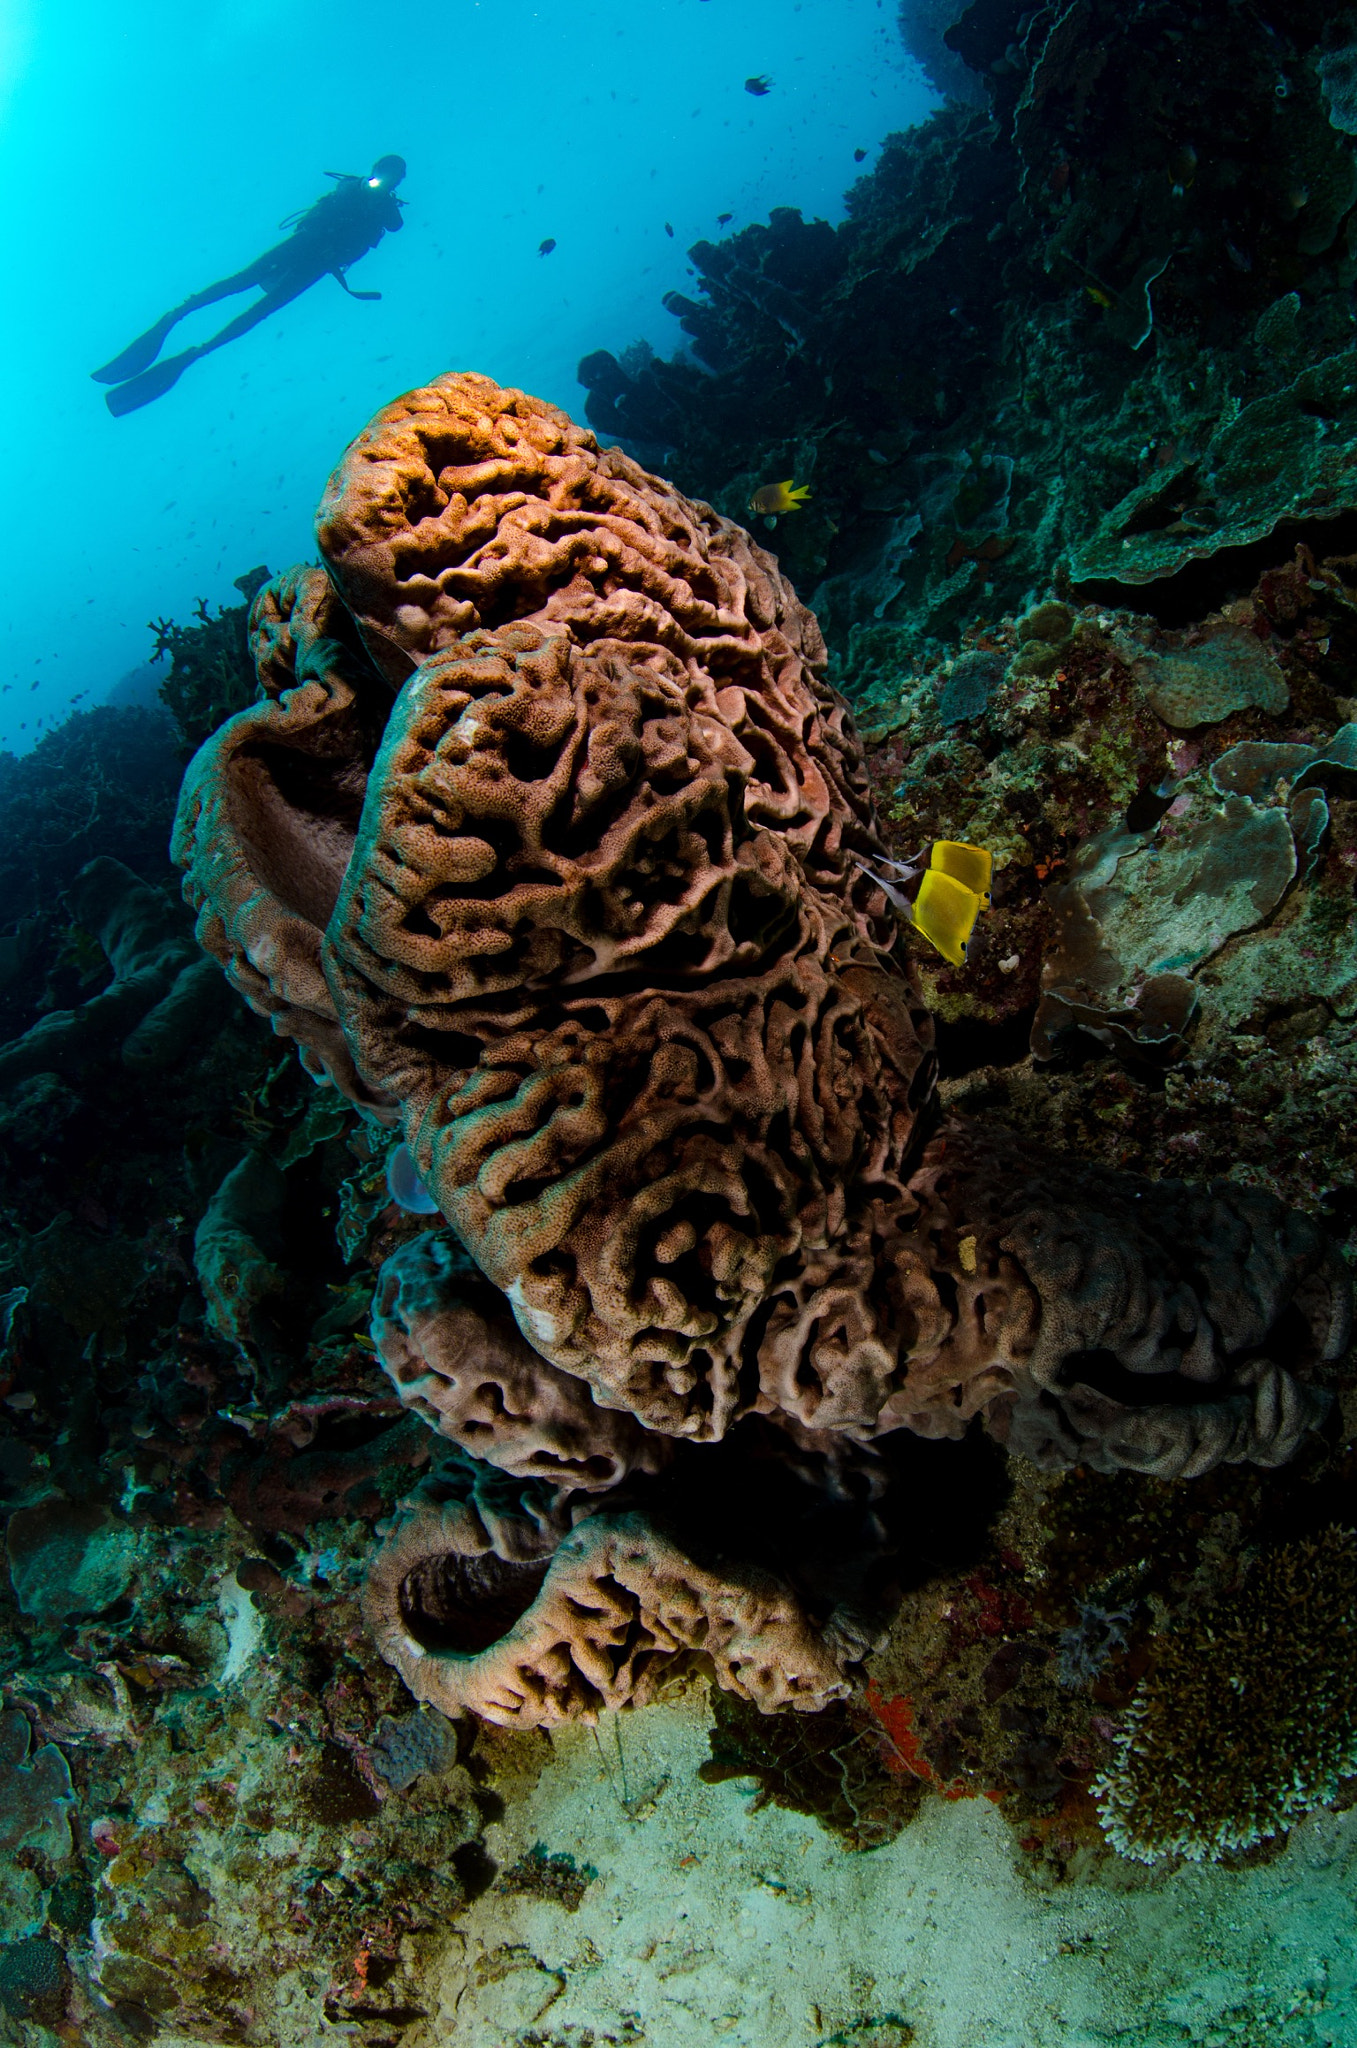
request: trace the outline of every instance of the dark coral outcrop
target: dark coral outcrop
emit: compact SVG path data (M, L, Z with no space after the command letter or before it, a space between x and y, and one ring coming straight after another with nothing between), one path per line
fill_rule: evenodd
M227 997L215 968L196 951L174 898L142 880L120 860L101 854L82 868L68 887L67 900L80 926L96 944L111 974L108 984L75 1008L50 1010L19 1037L0 1047L0 1094L37 1075L78 1078L118 1057L131 1070L150 1073L177 1060L218 1026Z
M793 475L815 488L804 515L778 521L772 544L824 623L840 680L855 702L898 698L898 671L937 658L971 623L1017 609L1055 577L1112 601L1163 602L1171 585L1239 588L1241 554L1296 524L1313 539L1357 505L1348 453L1357 416L1350 310L1356 172L1352 16L1307 0L1183 9L1169 0L905 1L906 42L954 100L884 144L833 227L788 208L688 250L691 280L665 297L685 340L666 360L646 344L590 350L578 367L591 424L737 516L759 483Z

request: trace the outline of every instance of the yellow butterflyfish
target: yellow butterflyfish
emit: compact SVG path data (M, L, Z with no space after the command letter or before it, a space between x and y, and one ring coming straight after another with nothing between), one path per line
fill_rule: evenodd
M941 841L933 843L928 867L912 902L902 888L919 874L921 862L884 861L898 881L861 862L855 863L884 893L890 902L955 968L963 965L977 916L989 906L992 877L992 858L987 850L965 842Z
M964 966L968 944L978 915L984 905L984 898L940 867L930 867L925 873L911 910L912 923L953 967Z
M748 502L748 511L770 517L786 514L799 509L810 495L810 485L796 485L791 478L782 482L763 485L754 492Z
M929 869L940 871L959 881L982 898L987 908L990 900L992 877L992 857L987 850L964 842L937 841L932 845Z

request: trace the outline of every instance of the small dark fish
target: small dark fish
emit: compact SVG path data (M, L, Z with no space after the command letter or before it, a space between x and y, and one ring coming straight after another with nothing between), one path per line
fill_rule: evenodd
M34 681L30 686L31 690L35 690L39 688L41 684L37 681Z
M723 226L729 223L733 218L733 214L729 212L718 214L717 219L718 226Z
M865 160L867 153L866 149L859 148L854 150L854 161L859 163Z
M547 238L540 244L538 252L539 257L544 257L552 253L557 245L555 238Z
M1198 166L1198 154L1191 143L1182 143L1169 157L1167 168L1170 181L1175 196L1182 197L1194 181Z
M772 80L768 75L757 75L746 79L744 86L745 91L754 96L764 96L771 90Z
M666 235L670 238L674 238L674 230L672 226L669 222L664 222L664 228Z

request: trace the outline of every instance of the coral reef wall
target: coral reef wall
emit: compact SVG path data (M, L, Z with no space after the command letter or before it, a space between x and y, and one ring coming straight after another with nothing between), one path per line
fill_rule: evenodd
M669 296L688 343L673 359L600 349L581 364L590 421L735 517L761 483L793 474L813 490L803 510L778 518L772 545L822 621L843 687L859 703L903 660L941 651L975 618L1015 609L1050 582L1133 594L1191 573L1234 574L1222 559L1297 520L1341 521L1357 504L1344 451L1353 407L1352 208L1357 196L1349 18L1310 4L1250 8L1079 0L1031 8L980 0L963 12L908 7L906 35L947 33L938 48L985 95L985 107L949 103L920 128L894 138L849 196L847 220L836 229L783 210L731 237L693 247L694 290Z

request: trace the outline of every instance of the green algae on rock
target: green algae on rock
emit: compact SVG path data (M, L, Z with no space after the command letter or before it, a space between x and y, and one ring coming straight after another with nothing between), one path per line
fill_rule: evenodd
M1201 1007L1206 1031L1246 1016L1267 989L1304 988L1312 999L1341 1002L1357 971L1350 935L1339 928L1325 930L1332 889L1314 886L1332 816L1326 791L1338 801L1351 785L1357 728L1346 726L1322 743L1242 741L1181 782L1166 812L1152 828L1133 832L1117 826L1087 839L1071 854L1064 876L1046 892L1052 920L1031 1044L1038 1058L1052 1058L1062 1031L1074 1025L1111 1046L1167 1062L1185 1056L1187 1025ZM1301 885L1285 919L1274 917L1297 881Z
M1066 878L1049 892L1055 930L1042 970L1043 994L1033 1026L1033 1048L1039 1057L1050 1057L1057 1033L1071 1022L1104 1039L1169 1058L1184 1051L1183 1033L1198 998L1189 978L1234 936L1264 922L1275 909L1298 871L1294 841L1285 811L1260 807L1234 794L1220 806L1195 813L1177 834L1148 835L1113 830L1085 842L1071 860Z
M78 1615L96 1613L118 1602L132 1582L142 1547L138 1530L123 1517L95 1501L73 1501L54 1493L14 1514L7 1525L6 1542L10 1576L21 1612L51 1624Z
M31 1729L23 1713L11 1709L0 1715L0 1847L9 1857L24 1849L40 1851L54 1863L66 1860L72 1853L70 1815L75 1799L69 1767L61 1750L54 1743L44 1743L30 1753Z

